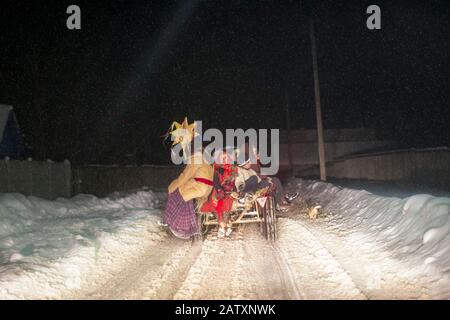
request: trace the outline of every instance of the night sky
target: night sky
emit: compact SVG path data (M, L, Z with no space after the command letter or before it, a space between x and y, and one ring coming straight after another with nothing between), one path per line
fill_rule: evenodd
M138 163L168 163L169 154L160 141L172 121L188 116L190 120L203 120L204 127L229 128L285 128L285 96L289 97L292 128L315 128L314 92L308 21L313 16L315 23L324 128L369 127L378 129L380 137L395 138L402 147L450 146L450 76L450 1L205 1L53 1L42 1L2 1L0 5L0 103L13 105L31 156L38 159L69 160L75 163L123 163L126 154L136 152ZM73 31L66 28L66 8L73 3L81 7L82 29ZM368 30L366 26L366 9L371 3L381 7L382 30Z

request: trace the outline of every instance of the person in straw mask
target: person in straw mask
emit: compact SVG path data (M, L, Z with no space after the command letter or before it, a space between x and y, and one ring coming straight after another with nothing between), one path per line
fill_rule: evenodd
M163 218L163 222L176 237L183 239L188 239L201 233L196 213L194 199L196 200L197 206L201 206L213 189L213 168L203 157L202 150L195 151L193 147L193 140L196 134L195 129L195 124L189 124L187 118L181 123L174 122L166 135L172 137L172 148L179 143L183 149L183 153L186 158L186 165L183 171L176 179L172 181L168 187L168 199Z

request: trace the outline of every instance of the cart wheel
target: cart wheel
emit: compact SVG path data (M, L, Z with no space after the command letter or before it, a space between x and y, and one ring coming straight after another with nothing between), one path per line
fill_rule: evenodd
M276 239L276 223L275 206L273 197L269 197L266 206L265 211L266 209L266 220L267 240L271 241L275 241Z
M276 210L275 201L273 197L271 197L271 208L272 222L272 226L273 240L276 241L278 237L277 230L277 219Z
M209 226L204 223L206 219L206 214L200 213L198 215L198 221L201 234L202 238L206 238L205 237L209 230Z
M270 241L272 241L272 219L270 207L271 207L271 198L269 197L267 201L265 210L266 210L266 230L267 235L266 239Z
M261 207L258 203L257 206L260 216L261 220L260 225L260 229L261 233L266 240L267 240L268 235L267 232L267 216L266 205L263 207Z
M264 235L265 226L265 222L263 213L263 209L257 204L255 204L255 210L257 210L260 220L260 233Z

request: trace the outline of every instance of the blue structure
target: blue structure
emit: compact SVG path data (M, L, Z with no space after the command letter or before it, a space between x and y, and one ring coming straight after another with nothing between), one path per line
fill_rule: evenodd
M0 158L8 157L12 159L23 159L26 154L26 149L23 142L18 124L12 106L6 105L0 105Z

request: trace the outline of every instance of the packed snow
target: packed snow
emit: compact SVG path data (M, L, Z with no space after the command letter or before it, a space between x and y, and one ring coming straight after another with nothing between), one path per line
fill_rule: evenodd
M332 184L309 180L293 179L285 186L289 192L298 191L299 195L290 210L278 217L278 239L276 243L267 242L259 233L259 225L240 225L229 239L218 239L213 230L203 241L192 242L174 239L159 224L166 194L149 190L140 190L125 194L118 193L102 199L89 195L78 195L73 198L50 201L18 194L0 194L0 299L311 299L450 299L450 198L438 197L423 194L404 198L378 196L365 191L337 187ZM309 220L307 208L319 204L323 209L316 220Z
M116 254L125 247L133 233L141 232L140 236L148 235L148 230L152 230L149 239L159 239L161 233L156 224L159 218L159 208L165 196L151 191L141 191L126 196L118 194L102 200L94 196L81 194L71 199L60 199L49 201L34 197L29 197L19 194L0 194L0 298L59 298L65 289L77 289L93 265L107 252L112 250L111 254ZM143 233L141 227L147 228ZM112 243L114 239L119 243Z
M366 275L378 274L380 281L389 282L385 279L394 273L398 279L409 275L411 279L402 281L420 283L427 293L405 297L422 298L450 298L450 198L419 194L405 198L383 197L372 194L366 191L343 188L327 183L308 180L297 179L290 182L290 189L299 191L300 198L311 204L317 203L322 206L324 224L318 225L313 223L308 227L322 243L326 244L338 260L347 265L349 271L358 259L362 261L357 272L364 274L360 270L367 269ZM365 254L367 259L362 259Z

